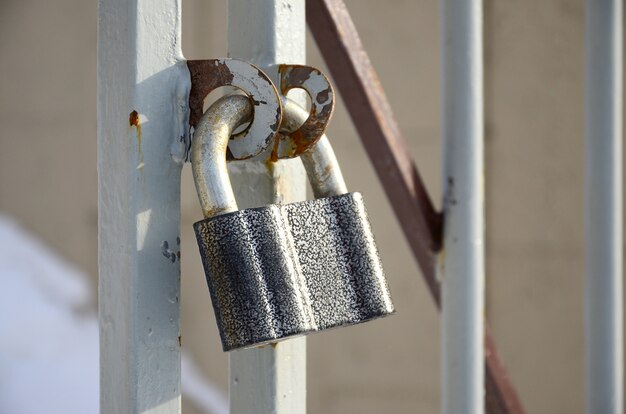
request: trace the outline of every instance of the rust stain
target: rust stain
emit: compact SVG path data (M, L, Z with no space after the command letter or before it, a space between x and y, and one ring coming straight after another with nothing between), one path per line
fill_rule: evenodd
M288 74L290 69L290 65L281 64L278 69L280 82L280 88L281 94L285 95L286 97L286 94L289 88L287 82Z
M139 163L137 169L143 170L144 164L144 160L142 148L142 133L140 121L138 112L134 109L129 116L129 123L130 127L135 126L137 130L137 137L138 149Z
M265 160L265 164L269 172L272 173L274 168L274 164L278 161L279 157L278 156L278 151L280 142L280 138L281 137L277 136L274 141L273 147L271 152L269 158Z
M214 59L210 60L188 60L187 64L190 74L192 87L190 92L189 99L190 113L189 124L195 128L202 115L203 111L204 100L210 92L219 87L233 84L232 83L234 76L230 69L224 61L219 59Z
M274 342L270 343L271 347L274 349L278 346L278 342Z
M332 172L333 172L334 164L328 164L324 169L322 173L323 174L323 178L326 179L326 178L331 176Z
M293 156L299 155L306 150L311 146L311 142L310 136L306 136L301 127L300 129L296 130L289 134L293 144L294 153Z
M204 217L207 218L215 216L221 213L226 211L226 208L220 207L216 207L218 208L214 208L206 210L203 211Z
M139 119L139 115L137 111L135 110L133 110L130 114L129 118L129 122L130 126L133 126L140 127Z

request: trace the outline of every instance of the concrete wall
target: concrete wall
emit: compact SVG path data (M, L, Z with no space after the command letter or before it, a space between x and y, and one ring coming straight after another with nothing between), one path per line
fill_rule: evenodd
M583 59L584 6L582 0L487 1L485 7L487 250L487 318L512 379L529 413L583 413ZM97 275L96 124L96 3L76 0L32 1L3 0L0 4L0 211L16 218L93 277L94 295ZM439 409L439 319L424 284L341 101L329 131L350 188L364 192L397 309L394 317L309 338L309 413L436 413ZM346 1L436 204L440 205L440 54L437 1L399 1L351 0ZM182 342L212 379L227 389L227 359L220 347L191 226L201 216L189 168L183 173L182 284ZM183 48L188 58L225 57L225 1L183 0ZM309 63L325 68L313 42L308 44ZM191 404L184 402L185 413L195 412Z

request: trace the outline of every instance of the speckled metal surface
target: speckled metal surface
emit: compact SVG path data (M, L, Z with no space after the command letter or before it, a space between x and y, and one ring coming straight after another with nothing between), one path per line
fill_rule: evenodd
M360 323L393 313L393 306L362 198L358 192L285 205L271 205L259 208L243 210L209 218L194 224L224 351L262 344L330 328Z

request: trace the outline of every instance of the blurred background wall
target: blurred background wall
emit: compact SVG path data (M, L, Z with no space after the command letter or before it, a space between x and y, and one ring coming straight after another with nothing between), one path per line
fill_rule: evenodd
M584 5L582 0L550 0L504 1L486 0L484 6L486 129L487 261L487 319L512 379L529 413L583 413L583 57ZM94 298L97 284L96 116L96 1L0 0L0 212L12 217L90 275ZM308 405L310 413L435 413L439 411L439 358L440 332L437 312L341 101L328 131L351 189L364 192L397 309L397 316L360 326L311 336L308 342ZM440 49L438 4L434 0L345 0L435 202L440 205ZM183 173L182 224L182 343L204 372L226 392L227 384L227 359L221 348L191 226L201 215L188 165ZM226 56L226 0L183 0L183 50L188 59ZM312 39L308 39L308 63L326 70ZM183 400L185 413L197 413L191 401Z

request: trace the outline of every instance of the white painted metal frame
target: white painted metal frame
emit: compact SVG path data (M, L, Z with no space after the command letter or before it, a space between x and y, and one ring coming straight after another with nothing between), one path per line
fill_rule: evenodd
M586 91L585 208L586 246L585 312L586 344L586 391L588 413L610 413L617 414L623 412L623 326L622 189L622 53L623 31L622 0L588 0L586 12Z
M440 259L440 273L442 291L442 413L484 413L484 186L483 143L483 75L482 16L482 0L457 1L442 0L441 5L442 32L443 106L442 110L444 154L443 166L444 208L445 215L443 249Z
M101 413L180 413L180 366L179 311L180 268L178 260L180 205L180 176L187 132L189 77L180 48L180 0L99 0L98 55L99 285L101 352ZM299 338L263 348L233 352L230 356L231 382L231 413L304 413L306 408L306 340ZM229 52L231 56L248 60L264 68L277 63L305 63L305 37L304 0L267 0L251 2L230 0L229 5ZM241 208L276 202L290 202L306 199L305 173L300 160L280 161L271 168L262 160L237 163L230 169L236 193Z
M180 413L180 390L179 293L180 271L178 258L180 205L180 176L183 145L179 143L187 128L187 98L190 82L180 49L180 0L100 0L98 14L98 149L100 361L101 413Z
M306 339L302 337L277 343L273 346L236 351L229 353L230 371L230 412L234 414L272 413L279 414L304 414L306 410ZM228 56L249 61L264 69L279 63L304 64L306 59L306 49L305 0L228 0ZM239 207L244 208L273 203L284 203L304 200L306 196L306 175L300 160L281 160L269 168L266 162L267 155L260 160L232 163L229 167Z

